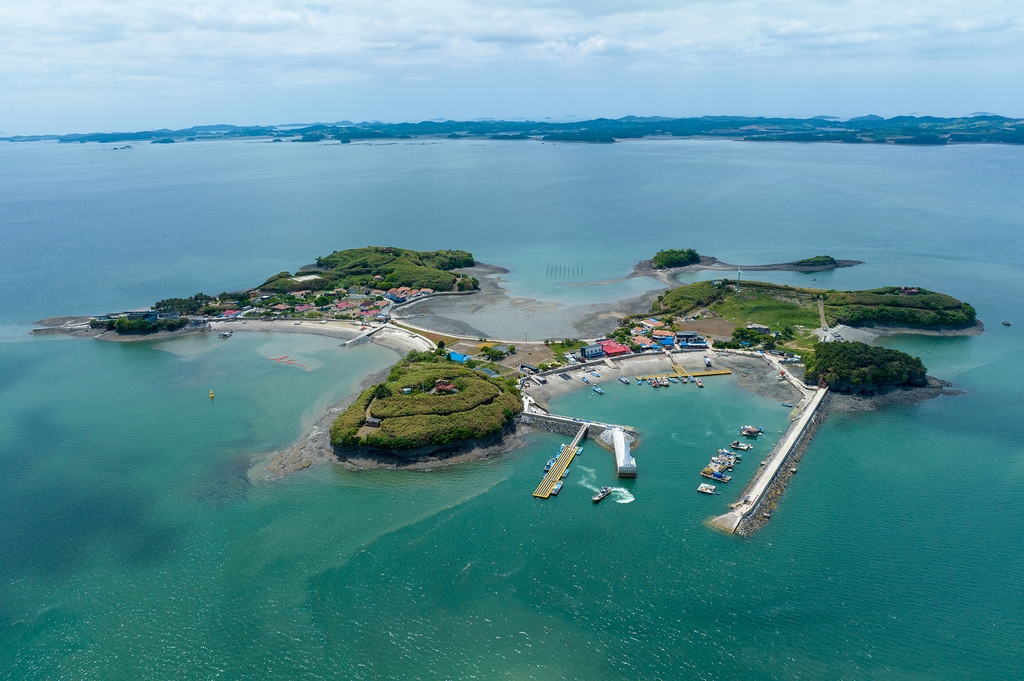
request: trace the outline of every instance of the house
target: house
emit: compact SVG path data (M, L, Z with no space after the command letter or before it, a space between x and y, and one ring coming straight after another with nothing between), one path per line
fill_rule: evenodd
M664 322L651 318L641 321L642 326L647 329L659 329L665 326Z
M755 331L760 334L767 334L770 332L770 328L768 326L752 322L747 324L746 329Z
M600 357L604 355L604 350L600 344L592 344L582 347L580 350L580 356L585 360Z
M915 295L920 293L919 289L915 287L900 287L899 292L902 295Z
M422 288L418 292L422 295L429 295L433 293L434 293L433 289L427 288Z
M283 312L288 310L289 306L284 304L280 304L280 303L273 306L272 305L272 309Z
M223 317L232 317L236 316L240 314L240 310L234 309L232 310L225 310L222 314Z
M691 331L680 331L675 334L677 342L683 342L688 343L700 340L703 340L697 332Z
M436 379L434 389L436 393L453 393L457 392L457 387L449 381L445 379Z
M379 281L383 279L384 278L380 275L374 275L373 279L376 281Z
M403 303L407 300L405 296L400 293L395 289L391 289L383 296L387 299L392 301L396 303Z
M505 345L495 345L490 348L492 352L497 352L503 355L509 355L509 347Z
M448 352L448 359L460 363L464 363L470 359L470 356L455 352Z
M646 334L648 330L641 327L635 327L631 329L631 333L635 336L640 336Z
M340 302L335 305L336 309L340 310L344 310L353 307L353 303L344 302Z
M370 427L379 428L381 425L381 419L373 417L367 417L365 423L366 426Z
M309 311L315 309L315 305L302 304L304 305L299 305L295 307L295 312L304 312Z
M525 373L530 373L532 374L539 373L539 369L532 365L521 363L519 366L519 370Z
M644 336L637 335L632 338L632 342L642 348L650 348L655 346L654 341Z
M310 290L299 290L301 291L296 291L292 294L297 297L304 297L312 293L312 291Z
M598 341L598 343L602 348L605 355L611 357L625 355L631 352L628 347L608 338L607 340Z

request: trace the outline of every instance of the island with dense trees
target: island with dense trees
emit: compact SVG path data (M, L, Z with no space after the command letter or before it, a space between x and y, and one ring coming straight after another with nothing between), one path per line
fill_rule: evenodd
M450 360L442 348L434 352L411 352L392 368L386 380L368 388L335 420L331 428L331 441L336 450L380 450L399 457L413 457L461 448L483 439L499 435L522 410L521 397L514 380L491 377Z
M695 249L666 249L658 252L652 259L652 264L655 269L661 269L673 267L679 267L694 264L700 262L700 256Z
M812 353L805 360L805 381L812 384L827 385L830 389L842 392L873 394L888 386L907 386L922 387L927 385L927 370L919 358L897 350L858 342L830 342L816 344Z

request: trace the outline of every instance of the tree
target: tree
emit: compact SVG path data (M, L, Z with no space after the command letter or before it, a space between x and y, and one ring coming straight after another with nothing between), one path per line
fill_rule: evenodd
M385 399L392 396L392 392L385 383L381 383L374 387L374 398L379 399Z
M440 350L441 349L445 348L445 344L444 340L440 340L437 342L437 346Z

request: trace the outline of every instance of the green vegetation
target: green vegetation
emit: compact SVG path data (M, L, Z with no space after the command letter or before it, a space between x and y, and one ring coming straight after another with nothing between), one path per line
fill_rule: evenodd
M171 310L176 311L180 314L198 314L207 306L211 303L215 302L215 298L200 292L188 298L172 298L161 300L155 303L153 307L154 310L162 311Z
M921 289L910 289L898 287L887 287L871 290L844 292L830 291L824 294L826 317L830 324L841 323L853 326L874 323L889 323L903 325L927 327L938 326L963 326L975 322L976 313L973 307L950 296Z
M443 354L411 352L406 358L393 367L386 381L364 391L350 407L337 418L331 429L332 443L338 446L361 446L391 450L403 450L431 445L444 446L466 439L479 438L499 432L522 408L521 398L513 380L492 379L448 360ZM451 382L457 388L453 394L431 393L438 380ZM379 428L364 427L367 414L381 420Z
M836 259L831 256L823 255L820 255L800 260L795 262L796 265L815 266L833 266L837 264Z
M846 392L876 392L881 386L900 385L922 386L926 384L926 368L918 358L896 350L854 342L816 343L813 353L805 359L806 367L805 380L810 383L818 382L827 384L830 389Z
M702 281L675 288L668 291L661 297L654 311L663 314L677 314L681 315L701 307L705 307L725 297L726 291L724 287L714 285L707 281Z
M683 266L693 264L699 262L700 256L695 249L668 249L659 251L652 259L653 267L657 269Z
M89 321L92 328L103 328L116 331L120 334L135 335L154 333L160 331L175 331L188 325L191 321L186 317L180 317L161 319L150 321L143 319L130 319L126 316L115 319L102 321L98 320Z
M473 254L459 250L425 252L389 247L368 247L334 252L328 256L318 258L316 270L299 272L294 276L288 272L276 273L260 286L262 290L283 293L306 289L318 291L340 288L373 288L386 290L394 287L429 288L436 291L469 290L477 288L479 281L452 273L452 269L475 265ZM296 277L314 276L314 278L296 282Z

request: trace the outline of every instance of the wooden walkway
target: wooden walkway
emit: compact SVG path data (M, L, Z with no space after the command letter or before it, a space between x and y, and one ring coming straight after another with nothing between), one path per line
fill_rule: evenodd
M546 499L550 497L552 489L563 473L568 467L579 450L578 445L580 441L585 435L589 426L584 423L571 443L564 448L533 494L537 498Z

